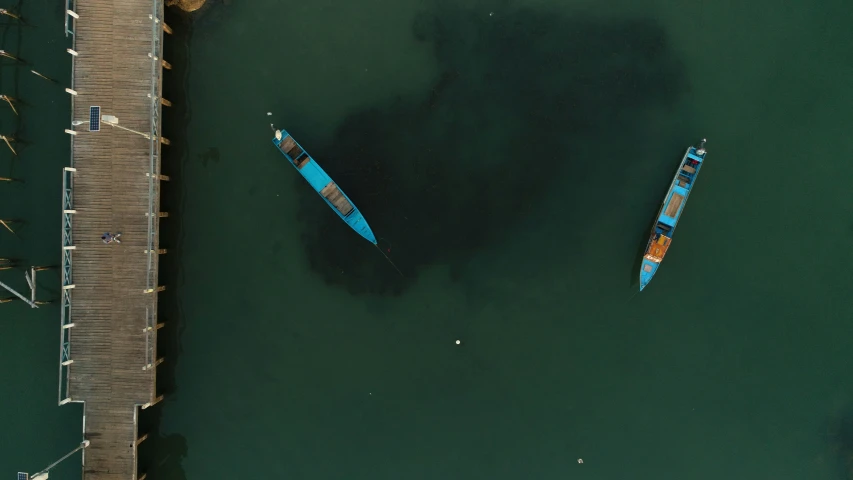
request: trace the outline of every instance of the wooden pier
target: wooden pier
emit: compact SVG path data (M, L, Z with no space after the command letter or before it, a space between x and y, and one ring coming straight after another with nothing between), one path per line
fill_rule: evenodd
M64 170L63 227L63 279L59 403L84 402L83 436L91 442L83 454L83 480L136 480L144 477L137 464L137 446L148 436L138 430L138 411L160 401L156 388L156 369L163 360L157 357L157 295L163 289L158 282L159 231L160 209L160 163L161 144L168 143L160 134L161 105L169 103L161 98L162 68L169 65L162 60L163 14L163 0L67 0L66 32L73 41L69 52L73 59L71 88L67 90L72 100L71 127L66 131L71 137L72 165ZM90 131L90 109L93 105L101 108L100 131ZM119 242L104 243L103 233L120 234Z

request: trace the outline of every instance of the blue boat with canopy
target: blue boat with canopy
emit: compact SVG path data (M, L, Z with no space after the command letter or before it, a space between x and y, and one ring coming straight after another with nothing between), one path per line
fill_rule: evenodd
M703 139L698 146L692 146L687 149L659 210L646 247L643 255L640 276L640 292L646 287L657 271L671 243L673 234L678 221L683 212L688 197L693 188L700 169L704 161L706 155L705 144L707 140Z

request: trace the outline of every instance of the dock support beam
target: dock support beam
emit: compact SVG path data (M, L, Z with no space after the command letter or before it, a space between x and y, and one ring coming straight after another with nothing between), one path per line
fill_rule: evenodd
M163 395L158 395L154 400L143 405L142 404L142 409L146 409L157 404L158 403L164 399Z
M32 300L28 299L4 283L0 282L0 286L7 290L13 294L17 297L25 302L33 308L39 308Z

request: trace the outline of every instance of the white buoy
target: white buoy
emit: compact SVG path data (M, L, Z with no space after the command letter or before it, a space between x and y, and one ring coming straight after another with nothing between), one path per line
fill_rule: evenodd
M272 112L267 112L267 115L270 116L272 115Z
M582 458L578 458L577 462L579 463L577 464L582 464L584 463Z
M461 340L456 339L458 340L455 341L456 345L460 345L461 344Z

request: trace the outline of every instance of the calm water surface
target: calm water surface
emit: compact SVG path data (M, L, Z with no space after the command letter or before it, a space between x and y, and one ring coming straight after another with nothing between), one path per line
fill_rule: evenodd
M160 378L167 400L144 418L144 428L157 434L141 453L150 478L460 479L575 478L601 479L718 478L850 479L853 453L853 382L846 373L853 336L848 288L853 219L847 179L853 174L849 87L853 10L838 0L792 4L712 2L448 1L292 2L258 0L251 2L216 2L190 18L172 14L167 97L176 103L165 123L173 143L163 170L174 177L163 201L170 211L162 316L170 325L159 346L168 356ZM2 304L6 333L0 340L6 434L0 437L0 464L8 471L40 468L78 441L80 407L55 407L58 308L30 309ZM32 103L17 128L32 143L17 161L0 151L0 172L13 167L28 183L0 187L0 214L29 220L17 238L0 231L0 249L36 263L59 261L60 168L67 160L67 100L60 89L20 79L21 97ZM707 136L709 157L665 264L648 289L636 297L635 265L651 220L685 146ZM333 215L270 145L270 121L292 132L359 206L406 279ZM59 12L51 12L37 30L17 37L23 51L68 78ZM80 470L70 464L61 478L75 478ZM16 120L0 108L0 126ZM46 296L59 280L46 276ZM21 284L18 272L0 274Z

